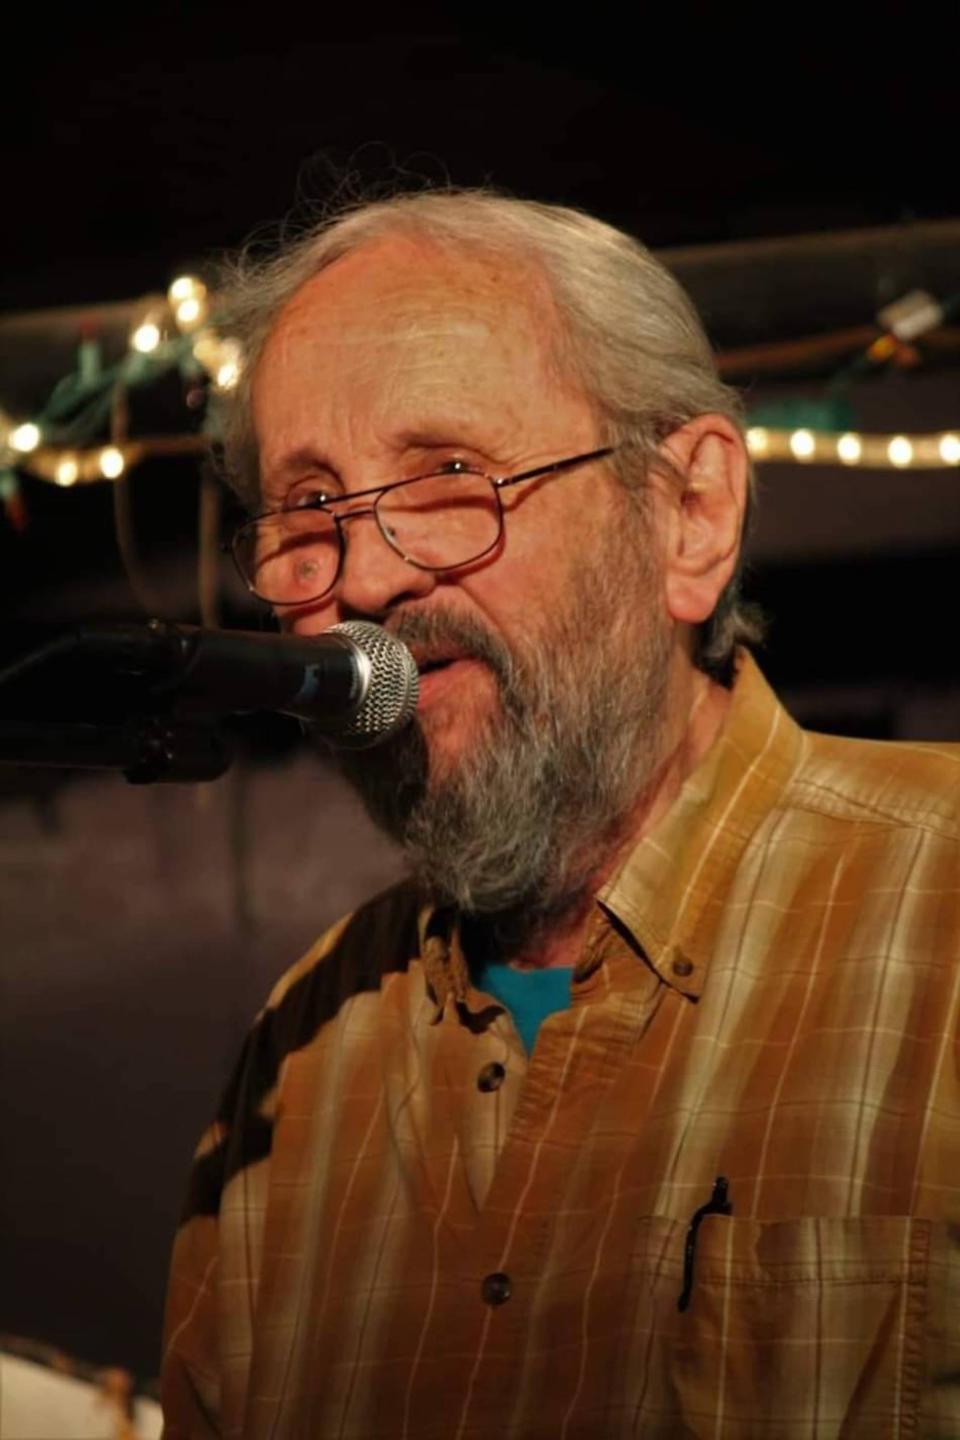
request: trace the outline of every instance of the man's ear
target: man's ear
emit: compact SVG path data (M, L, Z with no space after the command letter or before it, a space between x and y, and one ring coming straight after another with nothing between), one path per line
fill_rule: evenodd
M674 620L695 626L709 618L736 565L747 498L748 462L744 442L736 426L723 415L708 414L695 417L671 433L659 448L675 473L665 472L657 490L666 509L665 587L668 611Z

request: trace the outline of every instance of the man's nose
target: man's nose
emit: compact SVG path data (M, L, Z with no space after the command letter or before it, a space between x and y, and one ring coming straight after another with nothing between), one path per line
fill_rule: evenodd
M428 595L437 585L437 573L420 569L406 561L385 539L371 510L367 509L345 516L342 524L344 555L337 591L338 606L344 613L368 616L386 614L400 602Z

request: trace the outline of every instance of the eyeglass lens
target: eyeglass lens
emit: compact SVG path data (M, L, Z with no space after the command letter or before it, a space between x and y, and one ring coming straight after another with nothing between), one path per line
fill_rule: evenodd
M462 472L452 475L429 476L383 492L374 504L380 529L390 545L407 560L429 569L453 568L478 558L496 545L500 532L500 511L496 491L487 476ZM266 516L245 526L237 537L235 552L241 571L259 597L277 603L294 603L318 597L335 583L340 559L338 528L332 514L316 509L295 509ZM352 518L349 511L340 514L342 523Z

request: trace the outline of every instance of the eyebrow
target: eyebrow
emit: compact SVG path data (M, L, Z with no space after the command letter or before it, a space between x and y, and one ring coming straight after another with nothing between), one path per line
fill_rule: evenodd
M478 443L479 437L470 438L470 427L459 423L438 428L410 428L400 432L393 447L397 453L397 464L402 463L403 454L413 451L426 451L444 449L454 450L463 449L475 452L491 463L496 463L493 453ZM340 493L345 493L342 477L332 462L317 449L308 445L300 445L283 454L272 467L270 479L261 486L263 492L279 495L284 486L296 483L297 471L308 469L322 473L323 480Z
M411 428L401 432L398 438L398 450L402 451L446 448L450 449L465 448L487 454L485 446L479 443L480 437L473 426L462 420L439 427L425 428ZM490 437L488 432L484 439L488 445Z
M261 496L270 495L279 500L284 490L295 484L299 476L298 472L308 470L321 473L325 483L329 483L335 488L342 491L342 481L334 465L314 448L309 446L298 446L284 454L271 465L269 474L261 474Z

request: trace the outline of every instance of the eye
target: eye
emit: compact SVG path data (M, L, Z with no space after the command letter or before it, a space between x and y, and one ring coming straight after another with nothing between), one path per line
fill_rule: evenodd
M454 457L442 463L435 472L438 474L456 474L474 470L476 467L469 461L460 457Z
M299 490L296 494L288 495L282 508L286 510L315 509L321 508L335 498L329 491L318 488Z

